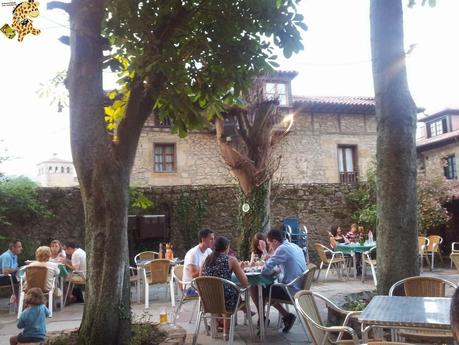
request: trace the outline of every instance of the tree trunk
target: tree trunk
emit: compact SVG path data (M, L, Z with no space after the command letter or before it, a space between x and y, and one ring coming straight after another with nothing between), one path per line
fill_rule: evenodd
M269 180L260 186L253 186L251 193L246 196L241 190L241 195L239 209L239 235L240 233L239 254L241 260L247 260L250 258L251 248L251 241L256 232L266 232L270 230L270 200L271 182ZM250 206L248 212L244 212L242 205L246 203Z
M370 12L373 70L377 123L377 169L376 174L378 223L377 227L378 245L377 257L378 265L378 293L386 294L393 283L403 278L420 274L417 259L418 252L416 220L416 148L415 144L416 108L409 91L407 83L405 64L402 0L372 0Z
M119 155L107 132L104 120L102 76L102 41L100 37L101 27L105 4L104 0L73 0L70 19L71 25L71 58L67 85L70 93L71 142L73 157L80 185L85 215L85 249L87 253L87 279L85 293L86 302L80 332L80 339L83 344L100 345L125 344L130 332L130 303L128 265L127 226L128 191L130 166L123 155Z

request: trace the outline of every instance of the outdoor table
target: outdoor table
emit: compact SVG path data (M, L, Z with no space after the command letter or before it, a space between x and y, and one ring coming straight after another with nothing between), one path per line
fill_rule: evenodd
M136 263L138 271L139 281L140 283L140 273L142 273L142 275L144 270L145 270L145 266L154 260L140 260L136 262ZM172 307L175 307L175 295L174 282L172 278L172 276L170 280L169 278L170 291L171 303ZM175 266L179 264L183 264L184 260L179 259L177 258L172 259L174 260L170 260L171 266L171 267ZM140 293L140 284L137 284L137 296L140 296L139 291ZM146 282L144 282L144 289L148 288Z
M359 316L363 333L366 341L368 331L370 327L398 329L424 329L447 330L451 330L449 310L450 311L451 298L437 297L415 297L393 296L375 296ZM392 333L395 339L397 334ZM369 326L367 330L364 329Z
M258 314L260 326L260 340L263 342L265 338L265 325L264 314L263 291L263 287L267 287L275 282L277 278L276 276L262 274L260 270L255 272L245 272L250 286L258 286L258 303L259 307L258 310ZM239 285L238 279L233 272L231 280Z
M342 252L345 254L349 254L351 255L353 259L354 272L354 276L355 280L357 278L357 274L356 259L355 253L362 253L367 251L374 247L376 247L376 242L369 243L367 240L364 244L357 243L337 243L335 250L335 251ZM363 263L363 254L361 258L362 262ZM362 265L363 268L363 264Z

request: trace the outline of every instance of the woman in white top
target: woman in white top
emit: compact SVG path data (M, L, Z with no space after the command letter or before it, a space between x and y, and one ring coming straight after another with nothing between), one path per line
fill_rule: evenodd
M37 248L35 253L36 261L34 261L25 267L26 273L27 275L27 267L45 267L48 269L47 282L46 290L49 291L53 288L54 278L59 275L59 268L57 263L51 262L49 261L51 253L50 247L45 246L41 246ZM24 290L28 290L26 284L24 284Z
M58 240L55 240L51 241L50 246L51 253L49 261L56 263L65 263L66 255L64 250L63 250L61 242Z

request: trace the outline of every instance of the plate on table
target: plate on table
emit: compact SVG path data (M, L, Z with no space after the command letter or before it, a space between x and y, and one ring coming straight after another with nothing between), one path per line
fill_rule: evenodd
M261 271L248 271L250 272L245 272L246 276L250 276L259 275L261 274Z

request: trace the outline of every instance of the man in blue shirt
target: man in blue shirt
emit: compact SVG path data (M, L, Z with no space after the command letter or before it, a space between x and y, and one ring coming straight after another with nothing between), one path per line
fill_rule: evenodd
M18 240L13 240L9 245L9 249L0 255L0 274L11 274L14 284L17 284L16 273L18 270L18 259L17 255L21 254L22 250L22 243ZM0 286L10 285L11 283L9 276L0 276Z
M302 250L299 246L284 239L282 231L273 229L268 232L267 237L267 241L273 252L272 256L268 259L263 268L262 274L272 274L280 271L279 281L286 284L291 282L305 271L307 266L304 254ZM294 323L296 318L294 314L290 313L283 308L282 305L277 303L272 305L282 314L284 325L283 332L286 333L290 330ZM272 290L272 298L281 299L290 299L284 289L275 286ZM293 295L301 289L300 282L290 288L290 293ZM270 289L265 289L264 294L268 294Z

